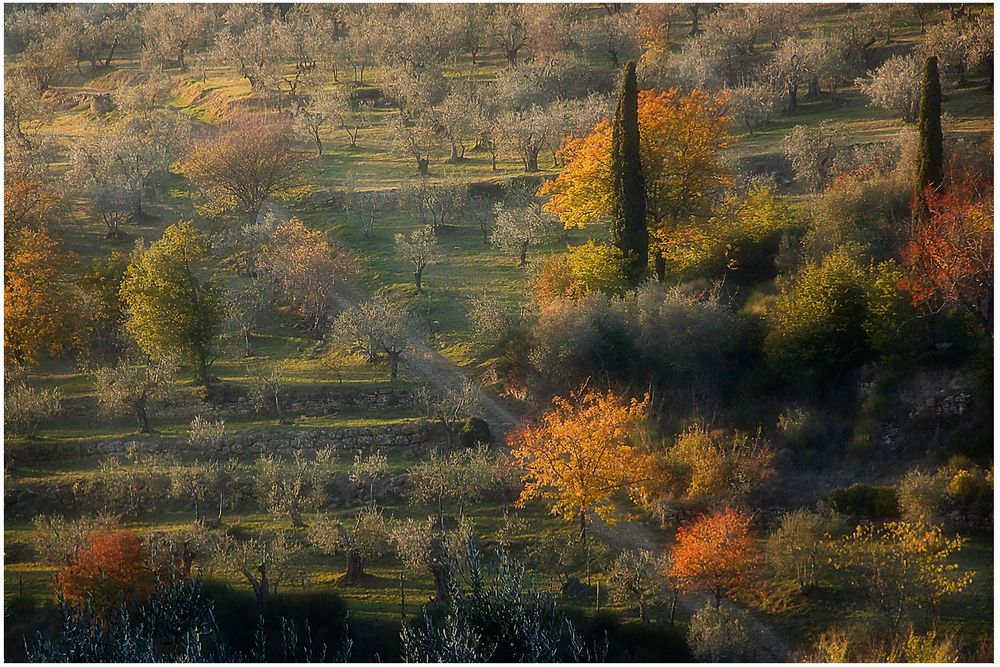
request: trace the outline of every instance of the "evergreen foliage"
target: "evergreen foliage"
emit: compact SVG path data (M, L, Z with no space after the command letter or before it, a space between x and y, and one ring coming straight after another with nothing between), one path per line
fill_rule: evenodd
M638 119L638 93L635 62L628 62L625 67L617 108L612 126L612 211L611 232L614 243L621 251L626 260L626 276L628 284L633 287L639 284L645 275L648 258L648 231L646 227L646 213L645 190L640 155L640 139Z
M915 187L915 195L921 202L925 188L941 186L943 178L943 140L941 124L941 90L937 56L930 56L925 62L923 74L918 122L918 151Z

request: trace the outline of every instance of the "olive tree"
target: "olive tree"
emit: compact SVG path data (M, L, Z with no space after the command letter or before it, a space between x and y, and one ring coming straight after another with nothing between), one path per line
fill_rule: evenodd
M663 575L664 568L658 558L650 551L645 549L623 551L611 564L608 571L608 578L615 599L621 603L632 604L637 607L641 622L649 623L648 609L651 604L655 604L663 600L667 592L666 581Z
M822 512L800 509L784 515L778 528L769 536L765 545L766 558L777 576L785 580L794 582L800 589L809 590L817 585L831 555L827 540L844 532L847 527L845 519L835 513L827 511Z
M308 531L309 541L317 548L326 553L342 555L346 557L346 568L341 581L348 583L358 583L366 577L364 569L367 562L381 556L388 547L388 529L381 511L373 506L365 506L359 510L352 521L335 520L327 516L321 517L310 525Z
M519 266L524 267L528 263L527 254L530 247L541 245L555 237L559 228L556 218L535 205L513 207L503 202L498 202L494 208L495 222L491 236L491 241L494 246L506 254L516 256L519 261Z
M286 515L295 529L305 527L302 513L317 509L325 503L326 499L320 469L316 464L305 459L300 451L296 451L294 458L288 462L283 462L272 454L262 455L258 461L255 476L258 496L263 502L269 511L277 515Z
M375 361L380 353L386 354L389 363L390 381L395 382L398 378L399 362L402 357L412 346L408 332L408 315L406 310L381 298L375 298L355 305L342 313L333 324L331 328L332 338L346 349L365 353L369 361Z
M349 478L352 482L360 487L368 489L372 508L376 505L376 484L380 478L386 476L390 470L387 457L380 450L363 456L361 452L356 452L354 461Z
M4 409L4 421L29 439L33 439L41 421L58 415L61 411L61 392L57 389L42 389L31 387L24 381L5 382Z
M907 56L895 56L888 59L875 71L869 73L867 78L858 78L856 83L863 94L869 98L870 105L897 113L908 124L916 121L920 95L922 71L922 61L914 55Z
M149 411L152 403L161 398L168 392L175 375L175 364L168 358L149 361L139 361L125 358L110 366L98 368L94 371L96 382L95 388L100 412L110 416L117 416L124 412L130 413L136 420L138 433L145 434L153 432L149 418Z
M267 537L262 535L241 539L227 533L220 533L210 544L212 563L224 571L228 571L244 579L254 592L258 605L262 605L278 593L280 584L288 578L296 558L301 550L301 546L282 531L275 536Z
M394 238L397 254L405 261L412 265L414 285L417 292L422 292L422 284L423 272L428 265L435 262L439 258L437 236L432 225L426 225L415 230L408 235L397 233Z

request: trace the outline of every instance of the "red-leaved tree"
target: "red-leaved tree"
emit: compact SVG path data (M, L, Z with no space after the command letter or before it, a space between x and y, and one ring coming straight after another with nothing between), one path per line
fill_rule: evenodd
M84 604L89 598L97 615L104 618L123 603L128 604L143 600L151 590L153 582L153 574L149 566L149 552L136 534L129 530L112 530L93 533L88 545L79 551L73 564L65 567L57 574L55 589L70 603Z
M713 597L717 608L723 597L731 597L736 593L750 589L754 583L754 571L757 559L750 530L751 516L742 510L730 508L703 516L679 528L676 535L677 543L673 549L668 577L682 593L710 593Z
M934 313L952 304L962 304L992 335L993 261L993 204L992 187L975 187L971 182L955 183L945 191L929 190L924 194L928 213L924 219L915 221L910 240L902 252L902 259L909 272L900 285L911 294L914 305Z

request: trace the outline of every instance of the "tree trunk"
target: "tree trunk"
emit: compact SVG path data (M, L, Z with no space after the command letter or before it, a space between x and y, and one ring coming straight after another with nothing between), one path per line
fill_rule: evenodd
M658 282L662 283L665 282L666 272L665 259L659 250L654 250L654 262L655 270Z
M538 150L528 150L526 153L525 172L532 173L539 171L538 164Z
M141 193L137 193L134 197L132 207L132 214L135 222L138 223L143 219L144 211L142 204L142 197Z
M390 369L390 381L395 382L398 378L398 367L400 352L394 350L388 353Z
M317 157L322 157L323 153L323 147L321 139L318 130L314 130L314 138L317 150Z
M447 163L452 164L459 162L461 158L458 152L458 146L453 142L449 145L451 146L450 151L449 157L447 159Z
M797 86L790 84L787 89L788 99L787 109L789 113L794 112L797 106Z
M152 431L148 417L147 411L145 405L140 405L135 408L138 430L136 431L140 434L147 434L152 433Z
M820 94L820 90L818 77L813 76L810 80L808 86L808 90L807 95L810 97L815 97Z
M284 425L289 423L284 412L280 398L280 389L276 386L273 392L275 406L279 424Z
M181 70L185 72L187 71L187 66L184 59L184 53L186 49L186 45L179 47L178 52L178 64Z
M289 510L289 517L293 527L296 528L302 528L306 526L303 519L301 513L298 508L293 508Z
M206 388L210 383L209 379L208 366L204 353L198 355L197 366L197 383Z
M648 610L648 606L645 600L641 599L639 602L639 614L641 622L645 624L649 624Z
M428 567L432 575L435 589L435 596L437 600L443 603L450 601L450 592L447 584L448 578L448 568L442 563L436 562Z
M509 49L505 49L505 54L507 62L509 66L515 66L517 57L517 49L511 49L507 48Z
M427 176L429 172L429 160L425 158L418 158L417 161L418 169L418 173L422 176Z
M422 292L422 267L413 272L413 277L416 291L419 293Z
M104 63L104 68L110 67L118 44L118 40L116 37L111 44L109 53Z
M519 257L519 266L522 267L526 266L527 262L526 256L528 249L529 245L529 241L524 241L521 246Z
M361 555L356 552L350 551L347 556L346 570L343 576L343 581L351 583L358 582L364 578L364 563Z

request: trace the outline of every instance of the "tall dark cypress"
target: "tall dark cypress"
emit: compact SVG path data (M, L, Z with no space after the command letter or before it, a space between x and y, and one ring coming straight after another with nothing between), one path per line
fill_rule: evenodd
M941 89L937 57L932 56L927 58L924 66L918 123L918 151L914 192L916 203L923 207L923 193L928 186L939 187L943 180L943 141L941 125Z
M625 65L618 103L612 127L612 210L611 233L614 244L621 250L625 259L626 284L634 287L641 283L646 273L648 257L648 233L646 225L645 190L640 157L640 138L638 122L638 93L635 62L630 61Z

